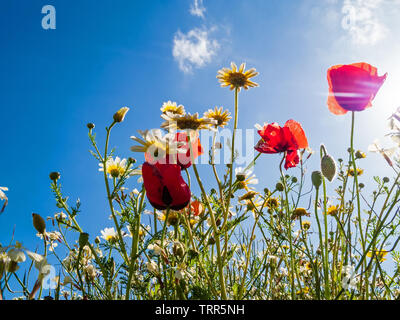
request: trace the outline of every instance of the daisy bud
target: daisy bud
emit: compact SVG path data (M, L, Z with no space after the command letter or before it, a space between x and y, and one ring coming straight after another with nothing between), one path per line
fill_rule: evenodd
M284 191L284 187L282 183L280 182L279 181L276 185L276 190L280 191L280 192Z
M129 110L129 108L128 107L124 107L120 109L114 114L113 118L115 122L122 122L124 119L126 115Z
M95 239L95 243L98 244L101 242L100 238L97 236Z
M331 156L326 154L326 155L323 156L321 162L321 170L323 175L331 182L334 178L336 174L336 165L335 160Z
M79 240L79 244L80 248L83 248L88 242L89 238L89 234L87 233L80 233Z
M388 177L384 177L383 180L384 183L388 183L390 181Z
M87 126L87 127L89 130L93 130L95 127L96 126L92 123L88 123Z
M317 190L321 185L322 183L322 175L320 171L314 171L311 176L312 180L312 183Z
M49 174L49 178L53 181L56 181L60 179L60 173L58 172L52 172Z
M33 213L32 212L33 221L33 225L36 230L41 234L43 234L45 233L46 225L45 221L40 215Z

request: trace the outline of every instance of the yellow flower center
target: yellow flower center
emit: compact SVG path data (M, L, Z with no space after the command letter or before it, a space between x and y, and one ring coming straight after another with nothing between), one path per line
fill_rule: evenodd
M247 78L242 72L233 72L229 74L228 77L227 81L237 88L239 87L243 87L246 83L248 79Z

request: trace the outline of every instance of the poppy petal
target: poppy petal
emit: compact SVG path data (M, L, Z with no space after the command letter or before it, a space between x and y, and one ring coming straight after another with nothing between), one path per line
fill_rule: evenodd
M181 169L179 165L173 164L163 164L157 163L154 165L145 162L142 167L142 171L144 186L146 190L147 197L152 206L160 210L164 210L169 207L174 210L180 210L188 205L191 197L190 189L184 180L181 175Z
M304 149L308 147L308 141L305 135L305 133L301 125L301 124L294 120L289 120L285 123L285 127L288 127L294 138L297 144L297 148L300 149Z
M285 160L285 164L284 166L286 170L293 167L296 167L299 162L300 162L299 157L297 150L292 150L287 152Z
M335 114L343 114L347 111L361 111L371 106L372 105L372 101L386 79L387 74L380 77L376 74L378 69L366 63L354 63L356 64L334 66L328 69L327 75L329 87L328 108Z

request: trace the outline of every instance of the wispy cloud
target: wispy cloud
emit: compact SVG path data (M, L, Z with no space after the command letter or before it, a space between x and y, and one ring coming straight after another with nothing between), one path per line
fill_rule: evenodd
M371 45L375 44L386 36L387 32L387 29L383 21L380 17L379 12L385 1L383 0L344 0L341 10L343 15L342 23L341 24L343 29L347 31L353 42L360 45Z
M206 10L206 9L203 4L203 0L194 0L194 3L191 5L190 12L192 15L197 16L203 18L204 18L204 14Z
M193 68L199 68L210 62L217 51L219 44L217 40L208 38L211 30L195 28L191 30L186 34L179 31L174 35L173 56L178 63L180 68L183 72L188 73L192 72Z

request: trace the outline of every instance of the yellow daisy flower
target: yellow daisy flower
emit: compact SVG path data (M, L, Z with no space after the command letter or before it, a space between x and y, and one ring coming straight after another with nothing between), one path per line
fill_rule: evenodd
M216 121L212 119L204 118L199 118L198 112L192 115L188 113L184 115L174 114L170 112L165 113L161 117L166 120L161 126L161 128L174 131L177 130L193 130L210 129L214 129L210 126L216 125Z
M388 254L388 251L382 250L377 250L374 252L371 251L367 253L367 257L372 258L373 256L377 258L380 262L382 262L388 260L384 257Z
M340 207L339 205L335 205L337 206L331 205L333 206L328 207L327 212L328 215L335 216L338 214Z
M183 115L186 113L183 105L177 105L177 103L175 102L167 101L169 102L164 102L161 109L160 109L164 115L165 114L168 112L173 113L171 114Z
M354 177L354 168L350 168L347 172L347 175L350 176ZM363 174L364 170L359 168L357 168L357 176L359 176Z
M303 221L302 224L302 229L307 230L309 230L311 226L311 222L309 221Z
M294 210L292 215L292 219L298 219L300 217L306 216L310 216L310 214L305 208L301 208L299 207Z
M243 196L239 197L239 201L250 200L252 200L258 193L254 191L250 191L246 193Z
M249 69L251 70L244 71L245 67L245 63L242 63L238 69L235 63L231 62L231 69L227 68L224 68L218 71L217 79L219 79L222 87L230 87L231 90L238 89L239 92L242 87L246 90L250 87L256 87L259 85L249 79L258 75L255 68Z
M231 119L230 114L227 110L224 110L223 112L223 107L217 108L219 107L215 107L213 111L213 109L209 109L208 111L204 113L204 118L206 118L214 120L218 123L215 124L216 127L220 127L222 128L226 125L227 125L230 119Z
M279 199L275 197L273 197L269 198L266 202L266 206L270 209L273 210L278 208L280 203L279 204Z

